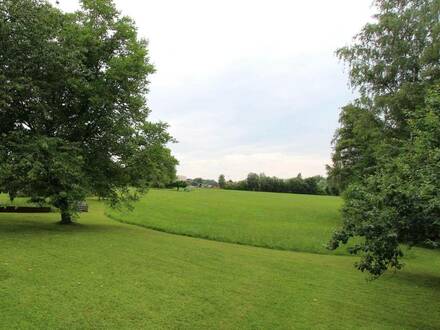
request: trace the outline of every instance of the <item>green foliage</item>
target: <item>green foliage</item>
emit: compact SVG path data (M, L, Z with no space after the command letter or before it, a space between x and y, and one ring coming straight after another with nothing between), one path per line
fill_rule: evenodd
M249 173L246 179L246 185L248 190L255 191L259 191L260 189L260 179L257 173Z
M366 25L356 37L353 45L338 50L338 56L349 65L351 85L360 91L360 97L354 104L343 108L340 119L341 126L336 133L334 143L333 165L328 167L330 187L340 190L345 190L344 223L342 230L335 233L330 245L333 249L355 236L363 237L362 243L353 248L351 252L363 255L357 267L378 277L389 267L400 269L402 265L399 260L402 255L400 244L428 244L434 247L438 246L439 234L438 182L439 168L438 150L440 138L437 131L439 110L438 101L440 74L440 2L431 0L407 0L401 1L381 0L375 2L379 12L376 16L376 21Z
M201 178L195 178L191 180L191 184L195 186L201 187L203 183L203 179Z
M176 190L180 190L180 188L186 188L188 186L187 182L182 180L179 180L172 183L173 188L174 187L178 189Z
M135 25L131 19L121 16L110 0L94 1L82 1L82 10L72 14L64 14L43 0L7 0L0 3L0 38L2 46L0 50L0 132L2 139L1 173L2 181L0 188L13 196L17 191L25 191L42 198L50 198L55 206L66 211L66 221L70 216L71 204L84 196L85 192L95 194L110 201L113 206L124 200L129 202L151 185L174 180L176 161L165 144L173 141L164 123L151 123L147 120L149 112L145 98L148 91L148 76L155 71L148 58L147 41L138 39ZM34 153L28 154L29 149L42 150L47 143L48 147L44 162ZM49 168L41 169L41 164L51 167L58 166L53 171Z
M386 153L391 157L398 154L401 146L410 136L408 125L411 113L424 104L427 90L440 79L440 23L438 19L440 8L438 1L428 0L406 0L398 2L389 0L374 1L379 11L375 22L367 24L355 38L353 45L339 49L336 54L348 65L351 83L361 94L354 104L343 108L340 118L340 126L335 135L334 144L333 165L328 168L330 182L337 188L344 190L350 182L359 181L364 177L373 173L377 164L377 157Z
M426 85L435 82L440 76L440 24L439 20L440 4L435 0L376 0L375 4L379 12L375 17L376 21L366 25L356 37L353 45L339 49L337 53L340 59L344 60L349 66L351 84L360 91L361 95L366 99L361 102L370 104L374 109L373 113L382 116L387 134L396 137L407 136L407 114L423 103Z
M200 178L188 179L187 180L188 185L201 188L206 187L210 188L219 186L218 185L218 184L215 180L209 179L205 179L198 177Z
M219 176L218 183L220 189L225 189L226 185L226 183L225 176L222 174Z
M35 200L48 199L51 204L61 210L63 216L75 213L74 202L85 199L87 183L83 181L82 170L84 162L79 149L73 144L68 144L62 139L11 133L4 140L0 148L0 185L12 196L17 195L19 188L21 193L30 196Z
M422 244L434 247L440 247L440 192L438 184L440 180L440 85L430 93L427 99L427 108L419 109L411 114L412 119L408 121L411 134L411 139L403 148L400 154L392 160L386 158L380 166L380 170L370 176L361 184L356 183L349 186L345 194L346 203L343 209L345 224L342 231L336 233L331 247L336 248L340 242L346 243L349 237L362 236L365 240L351 251L362 254L362 258L358 265L359 270L368 271L376 276L382 274L389 266L401 269L401 264L398 259L403 255L398 244L407 243L411 245Z
M263 173L259 175L254 173L249 173L246 180L236 182L230 181L225 184L225 189L234 190L244 190L253 191L272 192L306 194L321 195L332 194L336 195L337 193L333 193L328 184L327 179L321 176L316 176L304 179L302 177L300 173L296 178L282 179L275 177L271 177L267 176Z
M350 182L362 180L363 177L374 172L376 168L377 154L382 151L377 147L381 142L383 124L379 118L365 109L350 104L342 108L339 121L340 127L336 132L334 137L335 145L334 152L332 156L333 166L327 168L330 183L333 189L340 192L344 190Z

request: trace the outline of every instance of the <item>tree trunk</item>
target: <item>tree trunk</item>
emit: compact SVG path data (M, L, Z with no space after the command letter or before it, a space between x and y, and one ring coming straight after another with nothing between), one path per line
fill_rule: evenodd
M60 224L66 225L67 224L72 224L72 217L71 213L69 209L69 202L67 198L60 198L57 206L60 210L61 214L61 219Z
M65 210L61 210L61 222L59 223L64 224L69 224L73 223L72 220L71 214Z

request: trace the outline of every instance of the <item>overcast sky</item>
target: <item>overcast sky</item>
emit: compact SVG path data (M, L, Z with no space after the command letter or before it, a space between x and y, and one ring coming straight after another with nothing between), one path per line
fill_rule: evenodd
M179 143L170 146L180 162L178 174L190 177L216 178L222 173L229 179L242 179L250 172L264 173L285 178L296 176L300 171L305 177L325 173L325 165L330 162L331 140L337 125L339 108L355 97L347 84L347 72L334 54L336 48L349 44L352 38L373 15L372 0L248 0L115 0L118 9L136 20L140 36L149 40L151 59L158 71L151 78L149 106L152 110L152 119L165 121L171 125L170 130ZM68 12L78 8L78 0L60 0L60 7Z

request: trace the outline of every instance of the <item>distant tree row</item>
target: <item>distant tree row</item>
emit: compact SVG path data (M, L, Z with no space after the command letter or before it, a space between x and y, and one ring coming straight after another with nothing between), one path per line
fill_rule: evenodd
M332 195L338 193L330 188L325 177L319 176L315 176L303 179L300 173L297 177L287 179L283 179L275 177L271 177L264 174L249 173L246 179L244 180L234 182L232 181L225 182L223 188L231 190L239 190L286 193L308 194L319 195ZM219 179L219 183L222 179L222 174ZM223 187L221 183L219 187Z
M203 187L210 188L218 187L218 183L214 180L210 179L196 178L192 179L187 179L186 181L189 186L199 187Z
M175 188L180 191L180 188L192 187L205 188L216 188L220 185L215 181L216 180L199 178L189 179L190 178L182 180L183 179L178 179L166 185L167 188ZM163 185L161 186L157 186L155 187L161 188L165 187Z

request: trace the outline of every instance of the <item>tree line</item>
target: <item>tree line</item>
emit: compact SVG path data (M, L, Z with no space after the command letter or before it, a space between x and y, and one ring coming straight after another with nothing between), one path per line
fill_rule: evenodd
M267 176L264 174L249 173L246 179L234 182L230 180L226 181L223 174L219 178L219 185L221 189L254 191L286 193L306 194L319 195L326 195L335 194L338 192L332 190L329 186L325 177L320 176L316 176L305 178L300 174L293 178L285 179L278 178L274 176Z
M197 188L215 188L219 187L219 183L212 179L204 179L200 177L198 177L193 179L189 178L185 179L179 179L163 184L164 183L154 185L155 188L175 188L180 191L180 188L192 187Z

